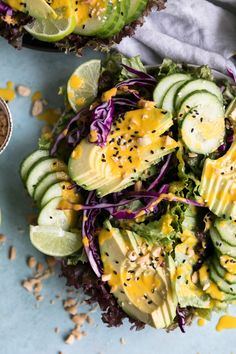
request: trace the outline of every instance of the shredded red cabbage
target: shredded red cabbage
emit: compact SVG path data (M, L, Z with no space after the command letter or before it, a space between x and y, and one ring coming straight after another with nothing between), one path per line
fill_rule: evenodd
M13 14L13 9L9 6L4 3L0 0L0 14L2 14L8 16L12 16Z
M50 151L50 155L53 156L55 155L61 142L65 139L67 140L68 144L73 146L74 147L88 134L88 130L87 121L82 123L82 119L83 115L89 112L89 108L85 108L81 110L68 122L68 123L66 127L59 133L52 145ZM76 124L79 120L82 124L82 128L79 129L76 125Z
M97 141L96 139L95 143L98 145L102 147L106 143L108 134L110 133L111 128L113 120L115 108L114 105L112 98L107 102L105 102L98 106L92 111L90 128L90 132L96 132Z
M186 318L185 309L182 308L178 305L176 309L176 314L179 327L182 333L185 333L185 328L184 328L186 324Z
M84 248L86 252L89 262L93 270L98 277L100 277L102 273L102 264L100 256L99 249L97 242L97 240L94 236L95 224L97 216L99 215L101 210L97 209L91 210L92 209L88 210L84 210L83 212L82 227L82 236L83 240L85 240L84 244ZM90 192L87 197L86 202L87 204L91 204L96 203L96 193L94 192ZM86 242L89 241L88 245L87 246Z
M234 81L236 84L236 71L232 69L234 68L231 67L227 67L227 70L229 75Z
M121 65L129 72L137 76L142 79L149 79L156 83L156 79L151 75L139 70L135 69L124 64Z
M147 189L148 192L156 187L157 187L164 177L169 169L171 158L172 154L169 154L167 157L166 161L162 167L156 179L151 183Z

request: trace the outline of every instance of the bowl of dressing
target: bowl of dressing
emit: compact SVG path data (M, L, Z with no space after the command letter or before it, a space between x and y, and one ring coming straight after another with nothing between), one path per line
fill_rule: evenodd
M1 98L0 99L0 154L5 150L10 140L12 133L13 126L12 117L10 111L6 102Z

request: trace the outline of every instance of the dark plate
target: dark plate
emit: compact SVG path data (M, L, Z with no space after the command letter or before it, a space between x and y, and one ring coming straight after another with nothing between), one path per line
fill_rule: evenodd
M54 52L60 52L58 48L52 43L43 42L38 40L34 38L28 34L25 34L23 38L23 47L41 51Z

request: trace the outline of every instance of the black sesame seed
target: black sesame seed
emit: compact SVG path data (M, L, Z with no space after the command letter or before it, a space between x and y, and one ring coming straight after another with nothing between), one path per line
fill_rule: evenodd
M116 276L117 275L117 271L114 270L113 272Z
M108 258L109 256L108 252L105 252L105 254Z

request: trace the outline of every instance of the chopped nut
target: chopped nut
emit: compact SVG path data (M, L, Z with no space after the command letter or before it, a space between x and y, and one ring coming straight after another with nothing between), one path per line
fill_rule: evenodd
M192 158L199 156L195 153L188 153L188 155L191 159Z
M192 275L191 279L194 284L196 284L198 281L198 273L196 272L195 271Z
M27 280L26 280L22 282L22 285L27 291L32 292L33 288L33 286L32 282L31 282Z
M27 97L31 95L31 89L29 87L21 85L17 86L16 90L18 95L25 97Z
M72 321L78 325L82 325L85 321L87 319L87 315L85 314L77 314L76 316L75 314L72 318Z
M40 293L41 292L43 287L41 282L40 282L36 284L34 289L35 293Z
M94 321L93 320L90 316L87 316L86 320L89 325L93 325Z
M32 116L36 117L43 113L43 104L42 100L37 100L33 103L32 110Z
M75 336L76 340L78 340L78 341L82 339L82 335L79 331L75 330L72 331L74 336Z
M6 240L6 236L2 234L0 234L0 243L4 243Z
M16 258L16 248L13 246L11 246L9 250L9 260L15 260Z
M102 281L105 282L110 280L112 275L110 274L103 274L102 277Z
M76 299L72 298L69 298L67 299L63 302L64 308L72 307L72 306L76 305L76 301L77 303Z
M65 343L69 345L73 344L73 343L75 339L74 335L72 334L71 334L66 338Z
M124 338L122 337L120 338L120 342L122 345L126 344L126 342Z
M77 306L73 306L66 308L67 312L71 314L72 315L76 315L77 311Z
M27 261L27 264L29 268L34 268L35 267L37 263L35 258L31 256L30 256Z
M135 192L140 192L142 189L142 181L138 181L135 183L134 190L135 188Z
M55 258L51 256L47 256L46 259L47 264L49 268L53 268L54 267L56 263L56 259Z
M210 286L210 283L206 283L203 288L203 291L207 290Z
M36 268L37 270L37 272L42 273L43 273L44 269L44 267L42 263L38 263Z
M37 297L36 295L36 300L39 302L43 301L43 296L42 295L38 295Z

